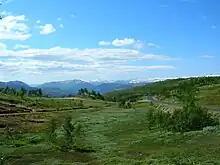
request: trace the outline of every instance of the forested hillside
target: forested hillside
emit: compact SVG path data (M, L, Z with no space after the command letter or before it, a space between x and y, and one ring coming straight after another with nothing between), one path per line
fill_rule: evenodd
M105 95L107 99L120 101L121 100L136 100L141 98L144 96L151 95L163 100L166 99L176 99L177 96L178 98L178 92L184 90L184 88L187 88L187 85L198 89L197 94L197 96L200 102L207 101L203 104L209 105L213 104L217 104L220 99L220 77L199 77L197 78L189 78L183 79L183 78L168 80L153 83L148 85L140 86L128 89L110 92Z

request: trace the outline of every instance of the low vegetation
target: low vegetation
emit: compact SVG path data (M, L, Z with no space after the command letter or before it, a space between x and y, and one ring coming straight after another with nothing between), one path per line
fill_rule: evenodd
M78 95L78 96L91 97L89 98L96 99L105 100L104 96L100 94L100 93L93 90L92 91L88 91L88 89L86 88L81 88L80 90L79 88Z
M179 92L190 86L190 87L198 89L197 93L196 94L197 101L202 105L214 106L214 107L219 105L220 96L219 89L220 81L220 77L199 77L197 78L191 78L183 79L183 78L168 80L157 82L147 85L135 87L130 89L126 89L118 91L114 91L106 94L105 96L108 100L115 101L129 100L132 101L132 100L136 101L141 98L151 95L156 97L161 100L167 100L172 102L177 100L178 101Z
M173 165L192 165L196 164L205 165L209 164L214 165L220 164L220 138L219 113L213 113L200 106L200 102L198 96L202 87L192 85L193 81L181 81L175 91L176 97L183 107L170 109L157 104L138 100L141 96L135 95L134 100L130 99L125 95L120 101L120 97L116 97L116 102L108 101L105 95L105 100L99 99L93 99L85 93L78 97L62 98L46 98L38 96L33 96L26 94L23 98L19 95L14 95L2 92L0 96L0 164L21 165L68 165L75 165L79 164L86 165L113 165L117 164L122 165L162 165L166 164Z

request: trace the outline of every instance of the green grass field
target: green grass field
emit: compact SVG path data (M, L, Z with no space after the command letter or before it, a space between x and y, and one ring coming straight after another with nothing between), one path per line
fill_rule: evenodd
M147 102L137 102L134 109L124 109L120 108L114 103L87 99L83 99L84 107L80 107L76 104L83 98L64 99L36 98L26 98L22 101L20 98L4 95L0 96L1 107L0 126L1 126L0 143L0 164L21 165L113 165L117 164L122 165L144 165L148 164L157 165L167 165L204 164L215 165L220 164L220 127L205 128L201 131L197 131L184 133L174 133L156 129L148 130L147 127L146 113L152 105ZM48 142L45 132L49 119L56 118L60 123L66 115L74 117L73 119L82 123L85 136L82 143L92 147L94 151L90 153L84 152L71 151L67 153L63 153L58 150L53 148ZM10 138L4 127L7 123L10 128L14 128L18 133ZM14 109L13 113L10 112L10 109Z
M201 104L205 105L216 106L220 107L220 84L216 84L214 85L210 85L204 86L200 88L200 91L198 95L198 98Z

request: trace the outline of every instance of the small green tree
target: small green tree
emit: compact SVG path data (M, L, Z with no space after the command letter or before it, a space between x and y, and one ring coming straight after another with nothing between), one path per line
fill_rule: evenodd
M132 109L132 105L130 101L126 101L128 102L125 102L124 108L130 109L131 107Z
M149 108L149 111L148 109L146 115L148 124L148 128L150 131L152 127L155 123L155 118L154 113L155 109L151 108Z
M7 85L5 89L4 88L4 93L7 94L8 94L9 90L9 87Z
M57 128L58 130L58 125L56 120L54 119L51 120L48 127L47 132L48 142L53 145L53 147L60 149L61 152L66 153L72 150L80 150L80 147L84 147L79 143L83 142L79 140L82 140L84 136L83 128L81 124L82 123L76 122L74 124L71 116L68 116L64 118L64 121L62 125L61 126L61 131L59 135L56 132Z
M97 95L96 91L92 90L91 93L91 95L95 97L96 99Z
M97 98L101 100L105 100L104 96L102 95L98 92L97 93Z
M88 95L89 93L88 89L86 88L84 88L84 95Z
M125 101L123 100L121 100L118 105L120 109L121 108L124 108L125 104Z
M27 91L23 88L21 88L19 94L20 92L20 96L23 100L25 94L26 94Z
M41 88L39 88L38 91L38 96L41 97L42 97L43 93Z
M85 93L83 88L82 88L78 90L78 95L80 96L85 94L83 93Z
M51 144L55 145L56 144L56 140L57 134L56 133L57 125L57 121L54 119L52 119L49 123L49 125L47 131L48 139Z
M63 152L67 152L73 149L76 149L78 137L82 134L82 127L80 123L76 123L74 125L72 122L72 118L73 117L69 116L65 118L63 126L62 125L63 131L63 138L61 147L61 151Z

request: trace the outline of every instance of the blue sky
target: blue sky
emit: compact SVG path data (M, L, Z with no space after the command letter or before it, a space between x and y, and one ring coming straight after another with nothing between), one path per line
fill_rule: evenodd
M103 1L97 0L57 0L53 1L37 0L30 1L22 0L10 0L10 2L6 3L0 8L3 18L0 22L0 81L21 80L31 84L41 83L51 81L74 79L90 80L139 79L149 79L171 77L196 76L209 75L219 75L220 69L219 64L220 60L219 56L220 52L220 19L219 15L220 1L216 0L122 0L107 0Z

